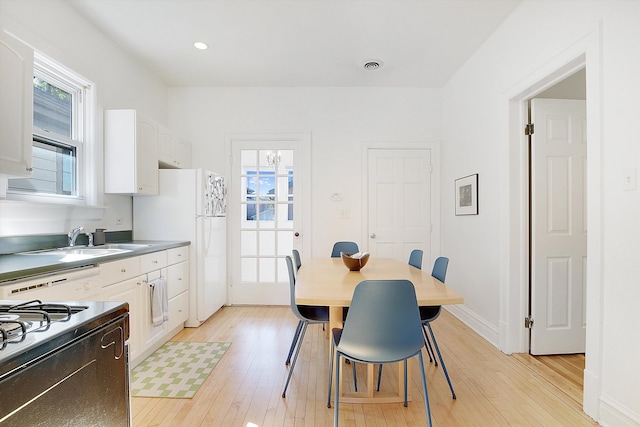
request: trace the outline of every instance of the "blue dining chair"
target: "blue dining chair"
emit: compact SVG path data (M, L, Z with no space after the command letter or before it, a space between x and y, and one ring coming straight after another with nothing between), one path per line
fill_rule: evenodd
M285 257L289 274L290 292L290 304L292 312L299 320L298 324L290 349L286 364L288 364L295 347L295 354L292 362L289 371L282 395L283 399L284 398L302 345L307 328L309 324L321 324L329 322L329 307L323 306L317 306L297 305L295 299L295 276L292 258L288 256Z
M431 327L430 322L434 321L441 313L441 306L420 306L419 308L423 331L424 335L425 345L430 362L434 360L436 354L431 344L432 340L449 386L453 399L458 399L453 388L450 378L439 349L435 336ZM449 258L443 257L438 257L435 262L432 271L432 276L444 283L445 281ZM410 257L409 264L421 270L422 250L414 250ZM382 375L382 365L380 365L378 373L377 388L379 392ZM415 251L420 251L420 263L417 262L417 255L413 256ZM426 328L428 328L431 335L431 340L428 336ZM439 363L435 359L435 365Z
M295 281L296 283L292 258L288 256L285 257L289 274L290 292L290 303L292 311L299 320L290 348L288 356L285 364L289 365L294 350L295 348L295 354L289 370L282 396L284 398L302 345L308 324L324 324L329 322L329 307L323 306L319 306L297 305L295 301ZM353 372L354 382L356 378L355 364L353 364Z
M423 251L420 249L414 249L410 254L408 264L418 269L421 269L422 267Z
M331 258L341 258L341 251L349 254L353 254L359 252L358 246L355 242L345 241L339 241L334 244L331 255Z
M428 329L439 360L448 383L453 399L457 398L444 362L432 328L430 323L438 318L441 312L441 306L420 306L419 310L425 336L429 340L425 327ZM432 270L432 276L445 284L446 275L449 261L447 257L438 257L435 261ZM435 363L437 367L437 361Z
M295 269L296 273L300 268L302 264L301 261L301 259L299 251L297 249L293 249L292 252Z
M417 355L419 359L428 426L432 425L424 365L421 351L424 343L418 306L414 286L409 280L364 280L356 286L348 314L343 329L335 328L331 331L332 343L329 370L329 377L327 407L331 406L330 400L333 375L334 356L336 358L335 369L334 426L338 426L340 388L339 382L341 358L345 357L355 362L382 364L404 361L404 407L408 406L408 388L407 367L408 359Z

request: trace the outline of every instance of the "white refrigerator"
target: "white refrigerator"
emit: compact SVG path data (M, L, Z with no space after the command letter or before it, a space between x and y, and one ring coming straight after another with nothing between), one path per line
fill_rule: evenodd
M135 240L187 240L191 241L190 252L190 310L188 319L184 325L188 327L198 327L227 302L226 259L226 191L223 177L202 169L160 169L159 174L159 194L154 196L133 197L133 236Z

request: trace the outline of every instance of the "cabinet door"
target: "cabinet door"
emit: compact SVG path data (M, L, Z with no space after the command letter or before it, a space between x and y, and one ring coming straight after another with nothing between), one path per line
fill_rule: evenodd
M158 141L159 152L158 155L160 164L165 167L172 168L176 167L175 160L176 150L176 146L174 138L169 129L163 126L159 126Z
M144 350L150 348L163 337L165 330L166 322L156 326L153 324L151 312L152 296L152 289L148 282L158 277L167 277L167 273L166 268L158 271L147 274L147 280L143 287L144 294L141 299L143 317L142 322L142 333L144 344Z
M142 116L138 116L137 129L136 160L137 189L136 194L153 195L158 195L158 125L153 121Z
M142 293L147 286L143 282L143 276L126 280L103 288L101 298L107 301L121 301L129 303L130 336L128 341L129 345L130 358L133 363L143 350L141 338L141 325L143 313L143 309L141 309L141 300Z
M105 193L143 195L157 195L158 191L158 125L154 121L139 114L134 110L106 110L104 114L104 151Z
M0 30L0 172L11 176L30 177L32 172L33 99L33 50L27 46Z

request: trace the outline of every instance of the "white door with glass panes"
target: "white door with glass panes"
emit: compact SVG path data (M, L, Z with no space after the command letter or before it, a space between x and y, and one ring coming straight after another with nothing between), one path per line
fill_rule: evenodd
M230 239L231 267L229 298L231 304L263 304L286 305L290 302L288 273L285 258L295 248L303 252L303 191L305 175L299 172L310 168L298 167L301 163L309 161L304 139L274 140L268 138L263 140L231 140L232 158L232 169L228 210Z

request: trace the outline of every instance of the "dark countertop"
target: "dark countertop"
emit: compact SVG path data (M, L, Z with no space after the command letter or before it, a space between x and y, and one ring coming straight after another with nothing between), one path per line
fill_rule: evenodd
M61 272L67 270L99 264L106 262L138 256L168 249L190 245L190 241L158 241L136 240L137 241L119 242L123 243L148 244L149 246L127 252L102 256L69 262L62 262L63 255L43 255L31 254L27 255L17 254L12 254L0 255L0 286L13 283L15 281L45 274L49 274Z

